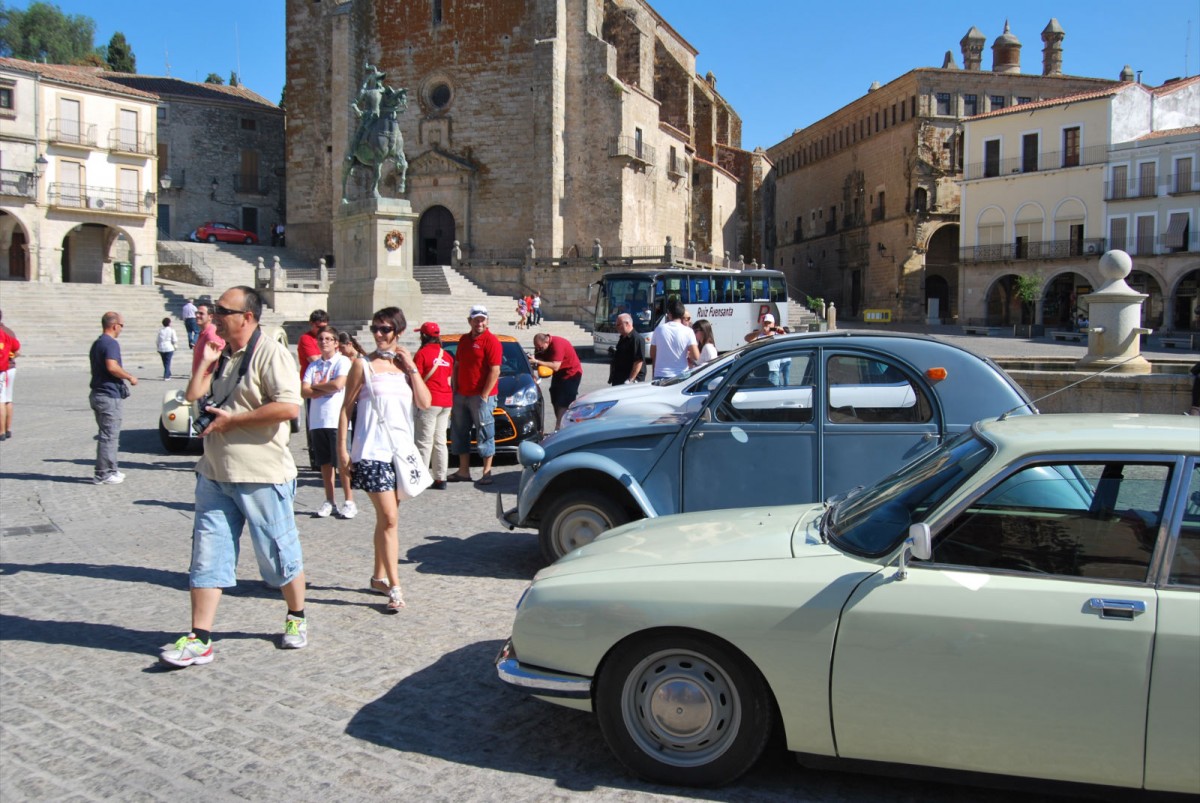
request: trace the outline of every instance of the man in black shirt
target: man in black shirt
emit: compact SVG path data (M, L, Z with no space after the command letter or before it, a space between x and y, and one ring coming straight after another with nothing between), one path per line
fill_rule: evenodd
M637 381L641 374L644 364L644 342L641 336L635 333L631 316L627 313L622 313L616 319L616 329L620 336L616 346L610 368L609 385L619 385Z
M89 401L99 428L93 483L109 485L122 483L126 476L117 467L118 444L122 421L123 400L129 394L125 382L135 386L138 379L123 368L120 347L116 341L124 327L122 315L109 311L102 316L102 334L93 344L90 351L91 379Z

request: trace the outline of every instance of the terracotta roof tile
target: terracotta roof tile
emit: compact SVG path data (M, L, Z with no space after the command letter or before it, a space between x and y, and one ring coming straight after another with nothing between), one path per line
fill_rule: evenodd
M964 119L971 121L993 118L1007 114L1028 112L1034 110L1112 96L1129 86L1135 86L1135 84L1118 83L1106 88L1036 101L1015 105L969 117Z
M1194 134L1200 133L1200 125L1194 126L1154 131L1136 138L1135 141L1141 141L1171 136Z
M113 74L109 79L125 86L142 90L161 96L174 96L197 100L230 101L241 102L278 109L278 106L244 86L233 87L224 85L191 82L168 76L151 76L135 74Z
M0 67L35 73L47 79L77 86L152 100L157 100L157 95L140 89L127 86L108 80L114 74L97 67L38 63L17 59L0 57Z
M1195 84L1200 81L1200 75L1180 80L1176 80L1158 87L1153 90L1154 95L1165 95L1170 94L1178 90Z

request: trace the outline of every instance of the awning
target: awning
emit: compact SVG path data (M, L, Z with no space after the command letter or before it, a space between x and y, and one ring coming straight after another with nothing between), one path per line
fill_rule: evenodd
M1176 213L1171 215L1165 237L1165 244L1167 248L1183 249L1186 245L1186 237L1189 221L1189 216L1185 213Z

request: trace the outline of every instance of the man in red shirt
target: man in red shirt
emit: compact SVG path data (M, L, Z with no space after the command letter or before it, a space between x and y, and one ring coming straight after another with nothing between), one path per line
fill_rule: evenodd
M544 366L554 370L550 388L550 396L556 417L556 429L560 428L562 416L577 397L582 377L582 365L572 344L566 338L540 333L534 337L535 355L530 361L533 367Z
M495 428L493 419L502 357L502 348L497 337L488 330L488 312L485 306L477 305L470 309L469 316L470 332L461 337L455 356L452 378L453 404L451 415L451 452L459 457L459 470L448 478L450 482L470 482L471 430L474 426L477 450L483 462L483 473L477 485L492 485L491 469L495 452Z
M310 330L299 337L297 347L301 377L303 377L309 363L320 357L321 352L317 337L329 325L329 315L323 308L312 311L309 318Z
M201 363L207 342L215 342L221 350L225 347L225 341L217 333L213 318L212 303L207 301L197 301L195 316L197 334L194 346L192 374L195 374ZM210 373L215 367L215 363L209 367Z
M20 347L20 343L15 333L7 326L0 322L0 440L6 440L12 436L12 412L13 384L16 372L16 361Z

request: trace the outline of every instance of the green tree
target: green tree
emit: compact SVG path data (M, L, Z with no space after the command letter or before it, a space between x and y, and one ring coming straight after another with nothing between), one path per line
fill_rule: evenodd
M1015 276L1013 287L1014 294L1022 303L1022 323L1032 323L1036 303L1039 297L1042 282L1040 277L1036 274L1020 274Z
M231 71L229 80L228 85L232 87L240 86L240 82L239 77L236 71Z
M66 64L87 63L98 54L94 44L95 20L85 15L65 15L58 6L43 2L33 2L24 10L9 8L0 3L0 55L33 61Z
M118 31L114 33L106 49L105 60L110 70L122 73L136 73L136 58L124 34Z
M220 75L212 72L210 72L203 82L207 84L224 85L225 81Z

